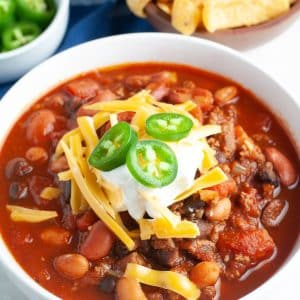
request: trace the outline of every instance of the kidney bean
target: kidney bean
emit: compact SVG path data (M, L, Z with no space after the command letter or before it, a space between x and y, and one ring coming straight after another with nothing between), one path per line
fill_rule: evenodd
M26 132L26 138L31 142L36 145L39 145L48 141L50 133L54 131L56 119L55 114L50 110L46 109L42 109L31 114L28 120L27 119Z
M86 99L90 98L95 97L99 89L99 84L94 80L89 78L85 78L83 79L77 79L67 84L66 88L71 94L82 99Z
M274 227L278 225L282 221L286 214L288 210L288 202L283 200L277 199L273 200L267 204L263 211L261 218L262 223L267 227Z
M54 259L54 267L57 272L62 276L68 279L73 280L81 278L88 272L89 267L89 263L87 259L83 256L79 254L65 254L60 256L59 256Z
M219 200L215 200L211 201L209 207L207 208L205 213L208 219L212 221L223 221L228 219L230 215L231 209L231 203L230 199L226 198Z
M216 91L214 96L215 96L216 103L220 106L222 106L233 103L234 102L237 100L238 91L236 87L234 86L226 86L228 87L224 87Z
M274 167L278 174L281 182L284 186L289 186L295 183L297 180L298 175L294 167L290 161L285 155L275 148L273 147L268 147L266 148L265 149L265 153L268 161L272 162L274 166Z
M134 279L126 277L122 277L117 283L116 288L117 299L120 300L147 300L147 299L139 283Z
M98 218L93 211L89 210L90 211L87 211L79 217L76 220L76 224L77 228L81 231L86 231L91 226L98 220Z
M203 288L205 287L214 285L218 279L220 274L220 268L218 264L214 262L210 262L207 261L199 263L197 265L193 267L190 273L190 278L199 288Z
M10 184L9 191L9 196L11 200L20 200L26 198L28 194L28 187L26 183L22 182L13 182Z
M32 162L35 163L41 164L47 161L48 159L48 154L46 150L42 147L32 147L27 150L25 155L26 159L27 159Z
M56 246L63 246L69 244L70 239L71 237L71 233L68 231L62 228L58 227L50 227L43 230L40 235L41 240L48 244Z
M94 104L94 103L103 102L114 100L118 99L118 96L109 89L100 89L97 93L97 95L89 101L80 107L77 112L77 116L94 116L97 112L97 111L89 109L86 108L86 106ZM77 127L77 122L76 125Z
M33 171L33 167L23 158L16 158L11 160L6 164L5 171L5 175L7 179L22 177L29 174Z
M114 240L114 236L112 232L108 229L102 221L97 221L92 227L91 231L90 231L88 236L81 246L80 251L80 253L86 257L91 260L96 260L106 256L110 251L113 245Z

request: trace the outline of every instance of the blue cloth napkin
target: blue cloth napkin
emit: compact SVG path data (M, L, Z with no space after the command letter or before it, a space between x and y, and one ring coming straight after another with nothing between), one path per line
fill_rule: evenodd
M67 32L63 42L57 51L58 52L87 41L98 38L108 36L124 33L139 32L145 32L154 31L154 28L146 21L135 17L128 9L123 1L116 2L111 0L103 4L88 6L72 6L70 12L70 20ZM13 84L13 83L4 84L0 85L0 99Z

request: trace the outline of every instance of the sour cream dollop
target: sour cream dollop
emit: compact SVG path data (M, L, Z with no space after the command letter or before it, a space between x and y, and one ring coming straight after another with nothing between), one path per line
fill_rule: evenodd
M186 138L178 142L167 143L172 149L177 157L178 165L178 172L174 181L169 185L159 188L149 188L139 183L130 173L126 165L124 165L107 172L101 172L102 178L121 191L123 205L117 209L119 212L124 211L128 211L131 217L137 220L142 219L146 211L151 218L159 218L160 214L144 196L146 194L155 200L161 206L167 207L175 202L176 197L187 189L192 186L198 168L202 165L203 157L203 142L194 138Z

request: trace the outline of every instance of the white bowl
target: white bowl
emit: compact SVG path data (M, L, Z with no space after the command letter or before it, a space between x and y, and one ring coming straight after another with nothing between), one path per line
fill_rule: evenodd
M1 117L0 122L0 145L2 144L10 129L22 113L37 99L62 82L78 74L101 67L128 62L143 62L147 61L168 62L187 64L221 74L232 79L253 91L284 123L288 133L292 136L298 150L300 143L299 119L300 113L300 107L290 94L268 75L247 60L239 53L223 46L204 40L172 34L152 33L142 33L117 36L96 40L70 49L55 56L40 65L30 72L15 84L4 97L0 104ZM286 289L289 279L297 276L293 272L293 265L299 265L300 259L300 241L298 241L291 254L281 269L263 285L244 298L247 299L281 299L284 294L289 299L296 299L297 285L293 285L294 293L288 295ZM6 269L9 276L31 299L44 299L53 300L58 298L40 286L28 276L16 262L3 242L0 238L0 261Z
M55 16L51 23L41 34L37 39L26 45L17 49L8 52L0 53L0 83L8 82L19 78L35 66L53 54L60 44L65 34L69 17L69 0L55 0L57 7L57 11Z

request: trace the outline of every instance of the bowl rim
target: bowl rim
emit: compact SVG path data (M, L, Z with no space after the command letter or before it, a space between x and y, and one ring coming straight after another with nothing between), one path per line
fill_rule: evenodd
M204 36L217 34L226 36L230 35L245 34L251 32L258 31L266 29L283 22L288 19L292 16L300 15L300 0L296 0L295 2L291 4L290 9L286 12L276 17L258 24L249 26L243 26L234 28L230 28L217 30L213 32L210 32L204 29L198 29L191 35L198 36ZM159 8L158 6L151 1L147 5L144 11L147 17L156 14L158 15L156 17L170 25L174 30L174 31L178 32L171 24L170 16Z
M6 52L0 53L0 64L2 59L3 60L11 58L22 54L32 49L45 39L47 39L47 36L50 31L55 30L55 29L59 22L59 20L65 16L65 12L69 9L69 4L70 0L55 0L55 1L57 5L57 10L55 15L52 21L51 22L43 32L35 39L29 43L16 49Z
M297 97L285 87L273 76L261 68L256 64L241 53L235 50L220 44L207 40L194 37L189 37L182 35L166 33L131 33L127 34L123 34L97 39L72 47L53 56L34 68L14 84L4 96L0 102L0 109L10 101L11 95L17 87L34 75L40 73L39 69L53 63L56 64L59 57L63 57L82 48L84 50L98 43L114 41L118 42L127 43L132 39L142 40L142 38L155 39L175 39L179 43L192 42L202 44L235 57L235 58L240 60L245 64L254 68L264 76L267 77L283 91L288 96L290 101L296 106L298 111L300 111L300 103L296 101ZM0 262L11 275L18 279L17 283L22 283L26 288L37 293L33 296L39 295L43 299L59 300L60 298L42 286L36 283L27 273L13 256L4 240L2 239L0 231L0 247L5 247L11 256L8 258L0 255ZM295 242L292 252L291 252L277 271L262 284L255 289L246 294L242 299L246 298L250 300L250 297L256 296L257 292L271 280L280 274L287 265L291 265L296 257L300 258L300 249L299 247L300 235ZM12 259L19 265L17 269L8 262ZM294 145L296 150L300 155L300 147L295 142ZM68 77L61 82L57 80L57 84L60 84L74 77ZM7 132L5 132L0 144L1 148L4 140L5 140ZM30 103L31 106L37 99L33 99ZM53 85L49 90L53 89L57 85ZM17 114L15 119L17 120L20 114ZM20 269L24 273L19 273ZM40 298L31 298L34 299L42 299Z

